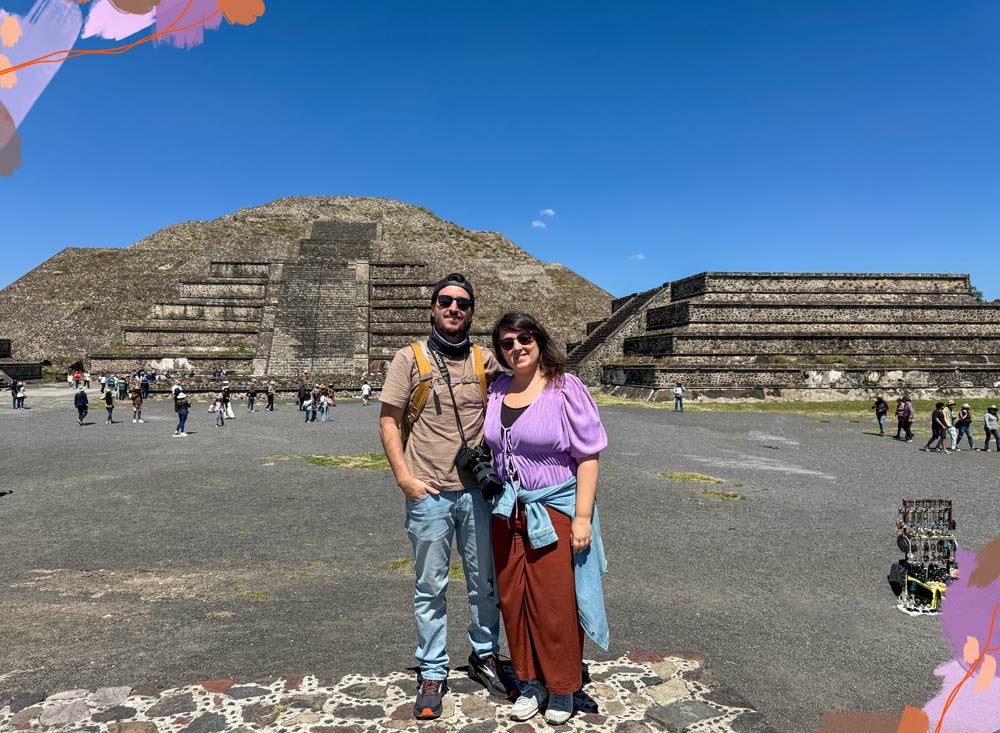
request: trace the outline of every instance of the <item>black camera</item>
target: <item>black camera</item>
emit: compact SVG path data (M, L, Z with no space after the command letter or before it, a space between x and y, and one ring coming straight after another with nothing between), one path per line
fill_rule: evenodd
M458 469L472 473L485 498L489 500L503 493L503 486L492 464L492 454L488 446L483 443L475 447L463 445L456 456L455 463Z

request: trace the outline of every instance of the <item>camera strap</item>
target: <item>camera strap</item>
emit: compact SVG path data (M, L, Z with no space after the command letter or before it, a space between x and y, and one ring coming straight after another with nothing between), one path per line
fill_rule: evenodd
M438 351L433 348L428 348L440 370L441 376L448 388L451 399L462 446L467 448L468 446L457 405L457 401L452 387L450 373L443 357Z

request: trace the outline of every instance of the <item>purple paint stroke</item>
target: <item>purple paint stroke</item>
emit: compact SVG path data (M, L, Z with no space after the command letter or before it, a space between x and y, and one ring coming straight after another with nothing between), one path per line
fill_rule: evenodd
M72 49L78 38L83 25L83 14L76 2L69 3L64 0L38 0L24 18L18 18L23 30L23 34L18 44L3 50L14 66L60 50ZM0 89L0 100L7 109L16 127L20 126L34 104L61 66L62 62L37 64L16 71L17 82L12 89Z
M941 729L942 733L993 733L1000 729L1000 684L996 679L985 691L979 692L974 691L975 675L965 683L948 709ZM952 661L935 669L934 674L943 678L941 692L926 704L923 708L929 719L929 731L934 731L941 716L945 703L952 692L963 679L967 671L965 667L957 661ZM951 587L948 591L948 601L950 601Z
M157 45L169 44L184 49L203 44L205 30L215 30L221 26L222 16L221 12L209 21L182 32L172 33L159 37L153 42ZM161 32L170 26L184 10L190 0L161 0L156 11L156 31ZM217 0L193 0L190 7L175 27L187 26L211 15L219 10Z
M144 15L137 15L120 11L108 0L93 0L83 31L82 38L99 37L112 40L122 40L152 25L156 20L156 13L155 9Z
M956 554L961 576L949 586L940 617L940 629L954 658L968 668L963 661L966 638L972 636L980 641L980 650L984 650L994 608L1000 603L1000 578L984 588L970 587L968 580L977 564L975 553L958 548ZM1000 612L997 619L989 646L1000 647ZM1000 653L993 654L1000 662Z

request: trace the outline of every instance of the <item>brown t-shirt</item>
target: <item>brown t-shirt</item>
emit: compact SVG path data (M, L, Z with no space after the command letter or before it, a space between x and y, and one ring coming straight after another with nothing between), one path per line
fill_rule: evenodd
M437 363L423 341L424 351L432 371L431 390L426 403L409 437L404 453L407 465L414 476L441 491L457 491L477 485L469 472L459 472L453 463L461 444L451 397L447 385L441 378ZM485 404L477 380L471 350L466 360L445 358L468 444L473 447L482 443L485 412ZM405 410L420 381L418 367L411 348L407 346L396 353L389 366L380 398L382 402ZM491 351L482 348L487 383L501 372L501 368Z

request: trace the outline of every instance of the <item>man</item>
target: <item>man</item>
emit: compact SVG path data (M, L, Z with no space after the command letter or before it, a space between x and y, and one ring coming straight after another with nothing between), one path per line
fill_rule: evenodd
M304 404L308 398L309 391L304 383L300 383L300 386L298 390L298 406L300 411L305 410Z
M272 380L268 385L266 394L267 398L267 411L274 411L275 384Z
M131 398L133 406L133 423L145 423L142 419L142 408L143 400L141 388L138 383L132 386Z
M255 386L251 386L247 393L247 411L252 414L255 410L255 404L257 393Z
M683 389L681 383L677 383L673 391L674 393L674 411L683 411Z
M372 389L369 381L365 379L361 387L361 393L363 404L367 408L371 394Z
M912 426L916 416L910 397L904 394L903 401L904 406L903 423L903 428L905 432L905 442L909 443L913 441L913 437Z
M953 411L956 404L955 400L949 400L946 405L946 422L951 444L950 451L961 451L958 447L958 430L956 424L956 419Z
M994 439L995 450L1000 451L1000 425L998 422L997 405L990 405L984 416L985 443L982 450L985 452L991 452L989 447L991 438Z
M931 417L932 434L923 450L928 451L943 451L942 444L947 434L947 427L945 424L944 410L945 406L945 402L937 402Z
M88 399L85 388L81 385L77 390L74 399L75 406L78 411L78 424L83 425L88 412Z
M448 675L446 596L453 535L462 558L470 610L469 639L472 646L468 673L496 697L507 697L510 686L497 658L499 619L496 594L492 584L493 571L490 538L491 509L471 473L458 470L454 461L462 443L457 420L469 446L479 446L483 440L486 384L501 371L491 352L472 347L468 338L474 311L474 286L461 274L451 274L437 284L432 294L430 339L398 350L389 367L381 395L380 436L397 484L406 497L406 529L414 551L416 580L414 600L418 639L416 655L420 667L414 713L417 719L439 718ZM426 396L426 402L417 416L412 405ZM404 448L399 428L409 436ZM449 379L441 377L445 368Z

